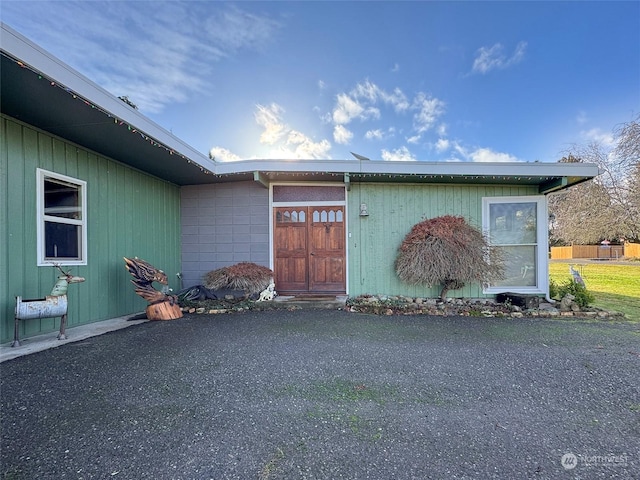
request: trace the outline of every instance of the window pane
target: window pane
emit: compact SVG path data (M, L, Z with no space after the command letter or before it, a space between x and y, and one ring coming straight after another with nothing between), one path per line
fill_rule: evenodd
M502 252L505 264L504 279L496 282L493 286L503 287L506 286L536 286L536 246L510 246L499 248Z
M37 230L38 240L37 244L38 266L54 261L64 264L86 264L87 251L86 240L87 236L86 213L86 181L43 170L37 168L37 180L38 216Z
M44 185L44 211L45 215L73 219L81 220L81 205L79 191L79 186L69 184L62 181L50 178L45 178Z
M80 259L81 230L81 226L52 222L45 222L45 259L67 258Z
M495 203L490 205L490 230L491 240L494 245L535 244L537 239L537 204L533 202L529 203Z
M277 185L273 187L273 202L303 201L345 201L345 190L344 186L311 186L295 185L291 186L287 185Z

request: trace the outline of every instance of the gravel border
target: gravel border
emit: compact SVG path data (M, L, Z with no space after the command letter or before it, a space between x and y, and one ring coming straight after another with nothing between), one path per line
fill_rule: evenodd
M600 478L638 478L640 474L640 325L631 323L531 318L488 318L357 314L330 310L270 311L186 316L180 320L148 322L0 364L2 470L3 479L147 479L227 479ZM567 453L576 456L576 468L564 468L560 461Z

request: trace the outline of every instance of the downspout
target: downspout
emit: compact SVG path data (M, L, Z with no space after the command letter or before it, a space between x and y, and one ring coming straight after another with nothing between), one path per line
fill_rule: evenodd
M549 288L547 288L547 290L545 293L545 299L548 303L553 304L557 303L556 302L556 300L552 299L550 296L549 292Z
M548 303L552 304L556 304L556 300L552 299L550 296L550 283L548 280L547 284L547 288L545 294L545 299ZM556 195L560 193L560 191L554 191L546 194L545 196L547 199L546 203L547 217L547 223L548 221L548 200L552 195ZM547 262L547 277L549 277L549 270L548 268L549 262ZM548 226L547 228L547 238L548 236Z

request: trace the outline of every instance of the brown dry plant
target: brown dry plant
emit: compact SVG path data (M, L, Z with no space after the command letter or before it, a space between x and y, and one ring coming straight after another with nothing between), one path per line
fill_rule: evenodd
M442 285L440 297L444 301L449 290L462 288L466 283L473 282L488 283L502 277L503 264L498 250L490 246L486 237L478 230L467 223L464 218L448 215L425 220L413 226L400 245L395 264L396 272L400 279L407 283L415 285Z
M265 289L269 284L274 275L272 269L249 262L241 262L237 264L220 268L206 273L203 278L205 287L212 290L220 290L224 289L241 290L249 294L258 293Z

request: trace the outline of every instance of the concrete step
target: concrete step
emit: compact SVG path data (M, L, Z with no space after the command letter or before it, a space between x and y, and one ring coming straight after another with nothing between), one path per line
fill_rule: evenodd
M306 309L341 309L345 307L348 296L344 295L334 296L336 295L316 296L305 295L303 296L276 296L273 302L279 305L295 308Z

